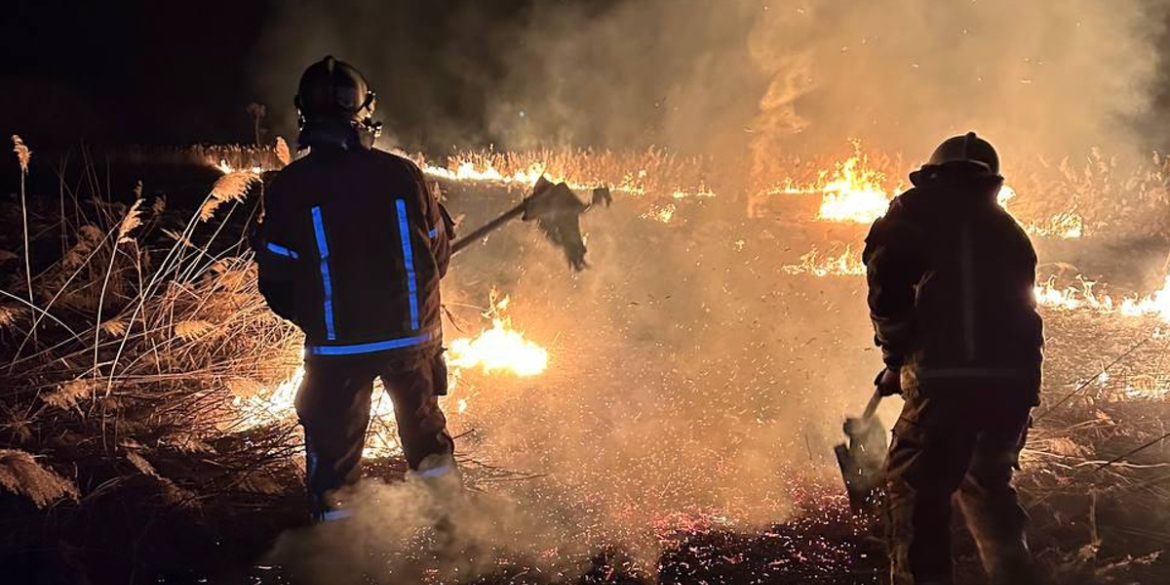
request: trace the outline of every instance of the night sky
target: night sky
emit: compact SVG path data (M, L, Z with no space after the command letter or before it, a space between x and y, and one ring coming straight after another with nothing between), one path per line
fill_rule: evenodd
M272 47L298 43L274 26L278 12L304 8L327 10L344 3L352 13L363 5L359 2L282 2L278 0L201 0L197 1L119 0L108 2L49 0L7 0L0 23L0 129L4 134L18 133L40 148L73 146L82 140L92 144L184 145L194 143L251 142L254 128L246 107L253 102L266 103L272 116L271 125L287 124L295 87L268 89L259 80L290 76L262 70L271 59ZM498 2L377 2L379 16L394 15L397 23L362 23L398 31L397 44L465 45L460 52L474 59L491 60L490 52L475 46L481 36L474 31L454 37L443 28L444 22L469 7L503 23L513 20L536 0L502 0ZM478 124L474 93L469 94L439 73L434 78L431 95L452 95L450 102L439 104L453 119L465 118L470 127ZM397 108L400 119L389 120L399 132L425 134L409 108ZM337 22L350 18L343 8L337 8ZM417 39L400 38L403 29L417 35ZM395 111L381 111L382 118L394 118ZM309 63L281 65L299 70Z
M268 106L270 130L292 139L291 106L296 76L307 64L305 55L321 58L319 47L347 46L379 56L371 83L379 93L380 116L406 148L445 152L453 146L510 146L489 132L483 104L494 80L506 69L501 52L523 27L527 13L540 3L599 12L632 0L176 0L6 0L0 25L0 135L18 133L40 149L69 147L79 144L180 146L195 143L252 142L253 124L247 106L254 101ZM433 120L440 120L459 131L438 134ZM1157 110L1164 110L1170 102L1165 91L1158 91ZM476 75L457 75L450 70L453 62ZM289 30L288 14L299 13L298 28ZM452 145L452 135L467 136L468 144ZM1163 34L1162 49L1170 45Z
M261 1L203 0L196 2L161 2L145 0L102 2L47 0L8 0L0 23L0 41L4 55L0 83L0 126L7 132L19 132L35 143L58 145L82 139L97 143L180 144L198 141L246 141L252 126L245 107L255 97L249 80L248 57L260 34L269 2Z

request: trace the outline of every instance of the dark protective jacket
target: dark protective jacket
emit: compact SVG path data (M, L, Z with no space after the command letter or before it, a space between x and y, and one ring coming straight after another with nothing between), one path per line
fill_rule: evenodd
M265 195L265 217L254 242L259 266L259 287L274 312L298 325L305 332L307 356L361 355L381 352L425 350L441 345L439 282L446 271L450 255L449 239L436 198L429 191L421 170L411 161L385 152L371 149L314 148L313 153L281 170Z
M912 175L915 187L895 199L886 215L874 223L867 239L863 259L867 267L869 288L868 300L878 345L889 368L902 368L904 384L910 388L952 382L1018 383L1038 393L1044 335L1034 296L1036 255L1027 234L995 199L1003 179L956 172L947 173L921 172Z

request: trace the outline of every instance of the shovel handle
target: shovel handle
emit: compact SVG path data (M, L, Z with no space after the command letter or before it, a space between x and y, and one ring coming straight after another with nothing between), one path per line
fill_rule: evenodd
M553 192L551 183L543 181L543 176L541 181L537 183L532 194L524 198L519 204L475 230L469 234L458 239L451 244L451 251L452 255L456 254L470 246L514 219L524 214L532 203L549 193Z
M471 233L459 239L452 243L451 254L456 254L472 244L474 244L488 234L498 229L513 219L523 214L527 207L530 198L527 198L515 207L478 228Z
M870 420L874 415L883 398L880 390L875 389L864 410L862 416L862 420Z

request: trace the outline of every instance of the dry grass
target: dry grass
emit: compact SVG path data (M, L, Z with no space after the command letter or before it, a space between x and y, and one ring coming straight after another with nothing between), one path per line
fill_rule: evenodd
M296 448L289 422L250 431L235 405L286 379L298 364L300 340L295 328L271 315L256 288L255 269L241 236L258 181L250 172L221 177L192 217L169 210L163 198L148 202L138 193L130 204L113 203L110 193L72 193L73 205L61 219L69 230L59 258L32 278L33 301L8 293L0 296L0 335L5 335L0 376L0 486L30 498L38 506L89 495L76 486L134 478L155 484L158 504L193 507L221 493L273 494L288 486L272 478L290 467ZM1170 414L1167 401L1127 399L1130 386L1157 391L1166 343L1160 340L1112 370L1114 383L1097 385L1040 424L1028 449L1024 485L1039 521L1065 514L1069 497L1086 504L1114 497L1153 510L1170 510L1163 445L1127 463L1094 470L1103 462L1163 432ZM576 181L623 185L664 196L708 185L702 163L653 150L633 157L615 152L548 152L527 154L471 153L505 173L524 170L538 160L550 175L562 174ZM1072 162L1045 168L1020 186L1021 206L1031 192L1078 193L1082 211L1136 218L1165 208L1165 160L1156 159L1132 172L1099 158L1074 171ZM1099 363L1103 337L1117 344L1116 355L1147 330L1126 329L1104 333L1097 324L1059 324L1059 331L1085 331L1085 339L1061 339L1058 354L1068 363L1051 363L1049 370L1094 376L1084 365ZM791 161L785 165L795 181L811 180L832 158ZM1112 209L1091 188L1129 194L1139 202L1122 213ZM256 165L249 151L241 149L232 165L242 169ZM805 268L817 271L836 256L808 256ZM870 162L894 172L901 159L871 157ZM1101 539L1086 530L1078 537L1088 546ZM1098 230L1122 221L1093 219ZM1058 391L1080 379L1051 381ZM213 465L188 470L192 461L215 461ZM1087 548L1085 561L1097 561L1096 552ZM1100 486L1091 497L1084 486Z
M31 454L20 450L0 449L0 487L27 497L39 507L44 507L58 500L66 498L76 499L79 495L76 485L54 472L40 465Z
M111 193L72 193L73 207L62 217L41 218L46 224L67 223L69 236L58 259L30 278L32 301L5 292L0 307L0 329L8 338L0 347L0 405L0 486L26 495L39 505L79 494L76 485L48 468L81 470L79 480L127 473L145 475L157 483L162 502L187 505L263 471L268 464L289 466L289 425L256 430L254 441L232 441L224 429L243 428L240 411L232 407L245 379L254 392L284 380L297 365L299 340L296 330L270 313L256 287L255 268L243 237L247 223L236 210L251 203L247 196L260 177L227 175L213 188L195 216L168 215L164 200L145 201L137 187L132 204L115 203ZM209 477L166 477L158 463L195 451L214 451L222 471ZM211 210L222 220L207 224ZM28 453L46 457L35 462Z

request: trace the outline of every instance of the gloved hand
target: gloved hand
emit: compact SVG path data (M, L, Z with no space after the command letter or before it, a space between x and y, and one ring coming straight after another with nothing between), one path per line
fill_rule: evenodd
M901 379L901 375L899 370L893 369L886 367L877 376L874 381L876 388L883 397L886 397L898 394L902 394Z

